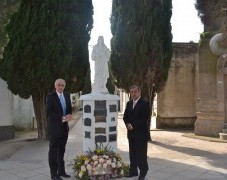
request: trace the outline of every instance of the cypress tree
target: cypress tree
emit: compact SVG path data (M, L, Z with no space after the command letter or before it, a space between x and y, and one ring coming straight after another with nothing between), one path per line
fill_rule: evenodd
M226 0L196 0L195 7L197 9L198 15L200 18L204 26L204 31L207 32L218 32L222 22L224 21L225 25L227 23L226 20L226 11L223 9L225 9L227 4Z
M88 43L90 39L90 34L93 22L92 16L93 12L92 0L21 0L20 6L17 13L12 16L9 23L6 28L9 37L9 41L7 45L4 49L3 59L0 63L0 76L6 81L10 90L15 94L23 98L27 98L32 97L38 130L38 139L47 139L47 125L45 107L45 100L46 96L53 88L54 82L57 78L61 78L65 79L67 84L66 91L75 92L82 90L87 72L89 68Z
M108 90L108 91L110 94L114 94L115 90L115 86L113 76L111 72L109 72L109 78L107 80L106 86Z
M91 78L90 71L90 66L89 69L86 74L84 86L82 90L82 95L88 94L91 93L91 80L90 76Z
M142 90L142 96L149 101L151 106L153 105L153 100L156 93L161 91L165 85L168 77L168 73L172 56L172 38L170 21L172 13L172 0L146 0L142 1L134 0L115 0L112 4L111 29L113 36L111 40L111 54L110 61L111 69L115 78L115 82L118 87L129 91L129 87L134 84L141 86Z
M3 52L3 47L6 45L7 41L7 33L5 31L5 26L9 20L9 17L15 12L16 12L19 5L20 0L0 0L0 58Z

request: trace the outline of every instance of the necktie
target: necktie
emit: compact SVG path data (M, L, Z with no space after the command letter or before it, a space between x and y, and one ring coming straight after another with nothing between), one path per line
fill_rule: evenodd
M61 105L63 110L63 116L67 115L66 114L66 107L65 100L63 96L63 94L60 94L59 98L60 98Z

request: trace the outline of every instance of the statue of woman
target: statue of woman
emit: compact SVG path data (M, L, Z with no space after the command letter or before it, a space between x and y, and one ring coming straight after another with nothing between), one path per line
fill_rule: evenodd
M95 61L95 74L94 83L92 88L92 92L97 93L107 94L108 92L107 88L106 87L107 80L109 77L108 63L110 55L110 51L106 46L104 43L104 39L103 36L99 36L98 38L98 42L97 43L93 48L91 56L92 60Z

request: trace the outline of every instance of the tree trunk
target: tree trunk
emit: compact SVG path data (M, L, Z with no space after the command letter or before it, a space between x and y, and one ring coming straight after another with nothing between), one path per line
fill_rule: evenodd
M48 139L47 124L47 118L45 106L46 93L42 91L32 95L33 104L36 120L37 124L38 136L38 140L46 140Z
M149 102L150 110L151 114L150 112L150 118L148 119L147 126L149 137L150 142L152 140L150 131L151 127L151 120L153 112L153 103L155 95L155 86L154 82L155 78L155 70L154 68L156 63L154 63L154 65L149 67L146 75L146 78L143 89L142 88L143 92L142 93L145 100L147 100Z

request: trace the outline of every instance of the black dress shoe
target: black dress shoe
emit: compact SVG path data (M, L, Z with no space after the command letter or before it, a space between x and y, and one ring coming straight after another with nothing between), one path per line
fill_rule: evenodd
M71 177L71 176L65 173L61 173L63 174L58 174L58 176L61 176L67 178Z
M139 176L138 180L145 180L145 177L143 176Z
M130 177L138 176L138 174L130 174L125 177L131 178Z
M57 176L51 176L51 179L54 180L63 180L61 177Z

